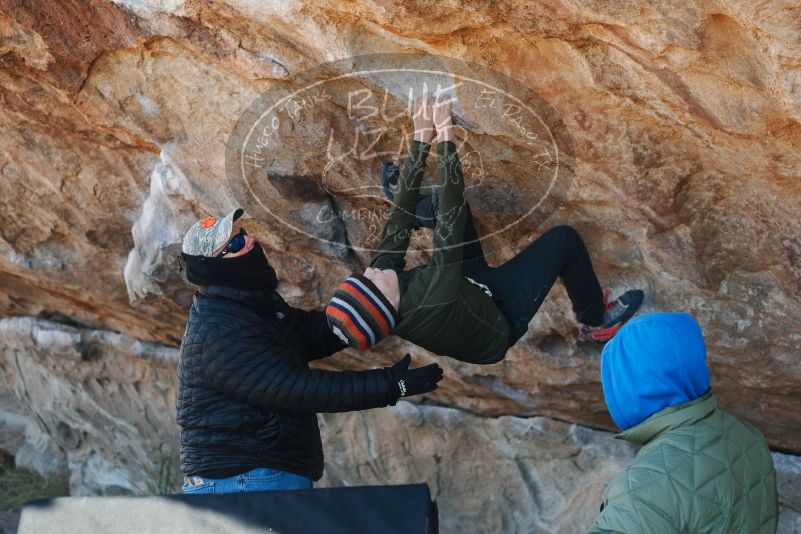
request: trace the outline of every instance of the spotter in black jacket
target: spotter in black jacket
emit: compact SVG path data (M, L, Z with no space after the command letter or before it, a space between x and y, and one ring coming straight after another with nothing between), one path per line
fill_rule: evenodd
M316 413L353 411L386 406L394 401L391 374L385 369L338 372L310 369L307 362L329 356L345 347L329 329L323 311L306 311L291 307L273 290L251 291L219 286L205 286L195 294L181 345L178 373L177 421L181 428L181 467L185 474L213 478L227 478L261 466L279 469L318 480L323 474L323 453Z

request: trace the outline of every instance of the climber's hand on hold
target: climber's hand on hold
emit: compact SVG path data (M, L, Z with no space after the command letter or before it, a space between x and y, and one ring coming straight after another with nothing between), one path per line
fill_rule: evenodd
M433 117L433 99L426 88L421 96L414 100L413 120L414 128L414 140L430 144L434 138L435 132L435 127Z
M437 96L433 104L433 119L435 124L437 135L436 142L449 141L453 141L453 131L454 127L452 117L452 102L456 99L449 94L441 91Z

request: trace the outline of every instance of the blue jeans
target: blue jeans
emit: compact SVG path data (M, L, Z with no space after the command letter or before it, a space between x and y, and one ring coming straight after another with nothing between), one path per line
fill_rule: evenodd
M310 489L314 486L311 479L288 472L270 468L257 468L242 474L227 478L219 479L206 478L195 475L185 476L182 488L185 494L217 494L273 490L290 489Z

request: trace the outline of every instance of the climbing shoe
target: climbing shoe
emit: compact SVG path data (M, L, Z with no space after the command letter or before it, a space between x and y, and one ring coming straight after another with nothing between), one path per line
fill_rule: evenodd
M580 339L586 341L590 340L603 343L611 339L626 322L632 318L642 305L644 297L644 291L637 289L627 291L622 295L613 301L609 301L610 292L608 289L604 294L604 306L605 310L602 325L598 327L591 327L586 325L582 325L579 335Z

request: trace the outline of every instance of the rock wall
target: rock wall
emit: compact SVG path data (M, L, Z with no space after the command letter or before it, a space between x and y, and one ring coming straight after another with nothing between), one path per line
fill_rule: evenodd
M13 452L18 466L31 467L46 476L69 474L72 495L128 493L143 494L155 492L167 483L173 488L178 487L178 428L175 422L176 349L139 340L113 332L81 329L32 318L11 318L0 321L0 369L5 377L3 390L18 400L18 407L10 412L29 419L24 428L24 441ZM161 470L169 471L168 481Z
M314 191L324 178L325 149L309 145L312 125L284 133L281 181L265 185L289 222L316 234L304 235L276 222L254 192L225 172L225 144L239 117L258 95L290 86L292 78L324 61L378 52L413 52L460 58L509 76L547 102L574 143L573 179L558 208L541 224L494 238L492 263L502 262L549 225L567 222L576 226L586 239L602 282L615 289L635 284L648 290L648 310L686 310L698 317L707 336L716 393L733 412L759 424L774 447L801 452L798 349L801 338L801 238L799 34L790 2L693 2L677 4L642 1L622 8L602 2L553 4L501 2L482 10L469 3L427 4L288 2L266 6L259 2L69 0L55 7L43 0L0 0L0 122L4 131L0 153L0 314L66 318L87 326L118 331L146 341L177 343L191 292L173 265L183 231L197 218L243 205L252 217L244 225L265 244L282 280L281 291L295 304L315 307L326 301L338 279L364 263L366 254L348 251L368 238L370 222L346 217L330 228L314 224L308 214L329 202ZM434 400L485 415L546 415L612 429L599 392L597 347L578 344L565 293L557 287L523 339L502 364L479 368L446 362L448 378ZM480 231L490 234L518 208L532 203L531 166L513 164L526 153L510 136L496 134L464 114L464 129L480 141L486 168L500 168L470 192ZM386 363L408 348L389 341L363 359L351 354L342 364ZM328 109L315 116L314 126L343 138L352 125ZM376 161L358 167L361 183L375 184ZM342 211L365 209L366 203L346 198L336 208ZM319 231L335 246L319 246Z
M348 58L377 53L412 53L468 61L480 71L508 77L541 102L568 142L569 183L535 223L498 233L522 208L536 205L540 183L521 137L496 129L490 118L457 106L457 123L471 136L487 174L471 180L468 196L494 265L504 261L549 226L570 222L583 234L602 283L616 290L635 284L648 290L647 310L685 310L698 317L707 338L714 391L728 410L758 425L775 449L801 453L801 125L801 35L794 1L701 1L567 2L426 3L225 0L0 0L0 317L28 317L3 321L0 444L43 473L69 469L74 492L144 491L162 483L176 444L172 410L174 348L181 336L191 292L173 263L184 231L198 218L243 206L250 216L243 225L263 243L281 279L280 291L296 306L321 306L344 275L364 265L377 219L358 215L386 213L387 202L350 195L331 196L328 186L374 186L382 158L330 165L327 137L340 147L353 131L370 132L374 123L346 116L341 98L320 104L314 115L281 130L281 149L267 178L254 186L229 172L225 148L252 103L261 95L293 90L302 75L330 61L328 77L347 70ZM345 467L362 464L360 477L425 475L453 511L461 500L483 510L462 488L481 477L480 460L448 465L450 480L440 483L433 474L445 472L424 457L436 448L445 462L455 455L475 458L449 436L459 434L508 468L517 485L504 499L525 504L526 517L486 511L487 526L556 530L588 521L582 506L592 501L590 490L565 485L550 469L579 469L563 458L613 454L610 466L596 466L589 477L597 491L631 451L607 448L608 436L534 415L613 430L600 393L598 347L576 342L576 327L565 292L557 285L519 343L500 364L480 368L436 357L393 338L362 355L347 351L323 365L335 368L361 368L387 364L408 350L420 364L437 360L447 371L441 389L424 401L451 408L403 405L391 412L412 441L421 434L421 465L409 470L392 458L403 457L382 412L325 419L330 449L349 459L342 468L329 461L329 481L349 481ZM515 450L537 452L514 435L520 429L555 455L514 472ZM351 83L389 92L393 111L403 102L387 83L362 75ZM351 432L370 440L361 460L340 449ZM567 492L543 497L518 493L541 483ZM414 236L415 261L424 261L427 234ZM326 208L338 216L323 225L314 216ZM401 116L392 132L412 126ZM123 470L107 480L110 465Z
M320 418L326 456L325 474L320 486L379 484L428 483L439 507L442 532L518 532L569 533L585 531L597 513L605 484L628 464L636 453L635 447L614 439L612 434L543 417L480 417L455 408L400 402L395 407L348 414L324 414ZM163 493L177 491L177 428L174 413L177 350L108 331L89 330L33 318L0 319L0 369L12 394L20 400L13 417L27 424L15 433L5 432L23 442L16 451L18 463L48 474L68 470L72 495ZM774 453L781 497L781 533L794 533L801 522L801 457Z

